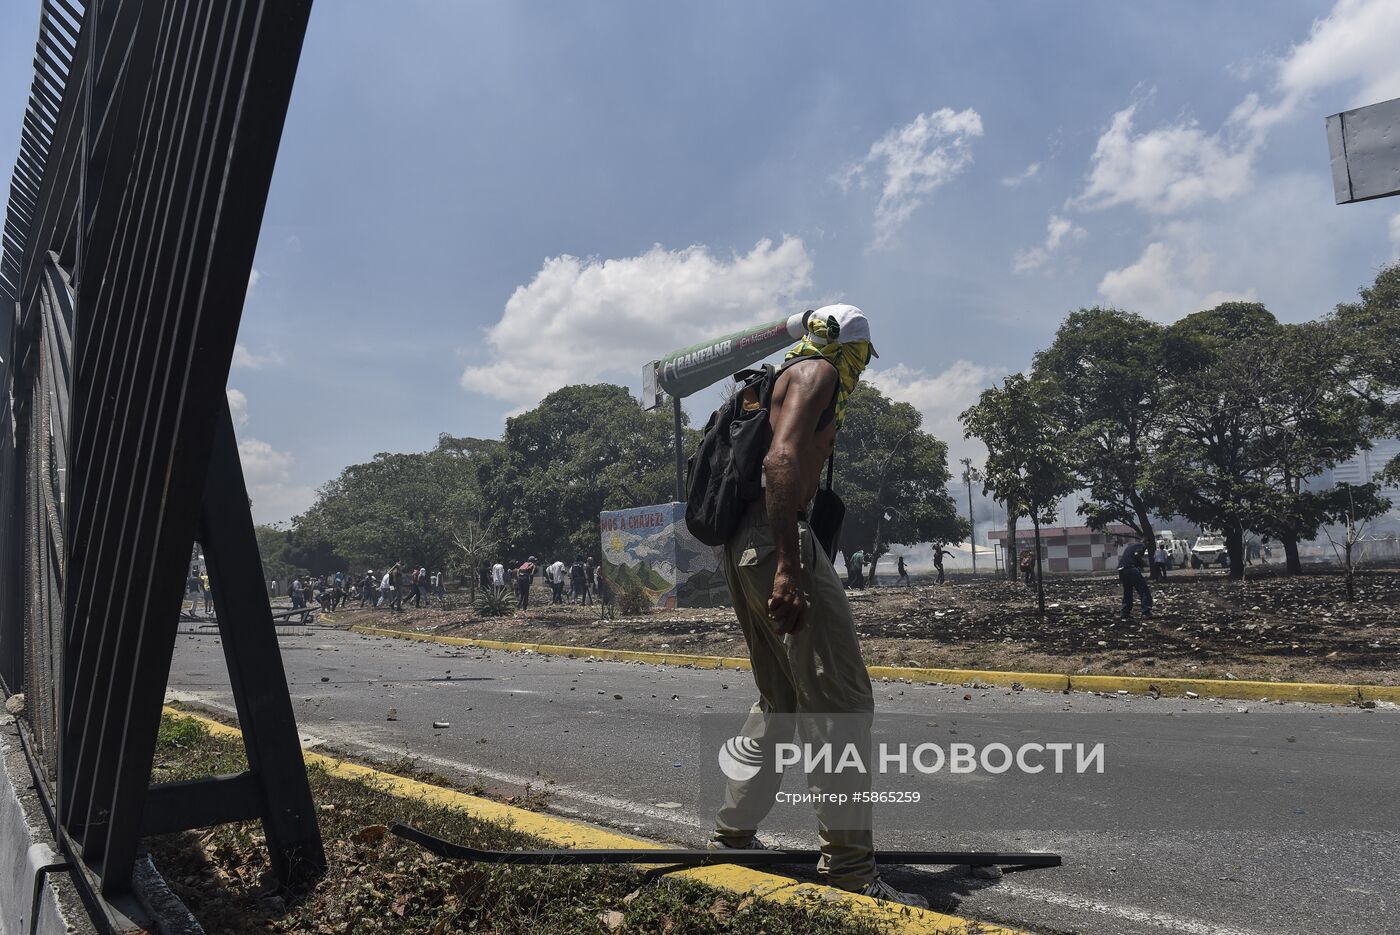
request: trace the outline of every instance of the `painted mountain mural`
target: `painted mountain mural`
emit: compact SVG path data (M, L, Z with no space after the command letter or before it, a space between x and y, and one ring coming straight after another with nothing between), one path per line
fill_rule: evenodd
M684 523L685 504L677 502L600 513L602 572L615 594L639 586L658 607L706 607L729 606L728 590L713 549L700 543L689 532Z

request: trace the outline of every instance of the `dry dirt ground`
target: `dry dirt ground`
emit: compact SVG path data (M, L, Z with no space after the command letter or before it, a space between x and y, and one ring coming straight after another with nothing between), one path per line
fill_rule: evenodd
M1046 616L1037 615L1035 590L1006 580L964 577L940 586L930 584L849 592L867 663L932 667L1387 684L1400 684L1400 569L1375 569L1358 572L1356 602L1347 601L1342 574L1323 566L1291 578L1268 570L1236 583L1213 571L1174 574L1165 584L1154 584L1154 618L1119 620L1120 585L1113 576L1046 576ZM597 607L550 607L545 589L537 589L530 610L499 618L478 617L462 596L455 607L408 608L402 613L366 609L337 612L327 621L341 627L359 624L496 640L736 656L746 655L744 639L731 611L702 609L658 610L642 616L601 619Z

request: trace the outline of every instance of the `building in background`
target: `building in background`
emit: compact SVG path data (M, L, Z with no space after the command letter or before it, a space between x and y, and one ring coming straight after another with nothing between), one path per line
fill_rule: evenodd
M1357 486L1371 482L1393 458L1400 457L1400 439L1379 439L1374 441L1372 449L1359 452L1354 456L1338 464L1331 469L1331 484L1349 483ZM1400 495L1400 490L1390 486L1388 490Z
M1108 526L1106 530L1095 530L1088 526L1041 526L1042 557L1046 572L1089 572L1115 568L1122 546L1137 536L1129 526L1115 523ZM988 539L993 546L1002 549L1001 562L1015 565L1019 554L1026 549L1035 550L1035 532L1028 522L1017 527L1015 546L1007 551L1005 527L988 532Z

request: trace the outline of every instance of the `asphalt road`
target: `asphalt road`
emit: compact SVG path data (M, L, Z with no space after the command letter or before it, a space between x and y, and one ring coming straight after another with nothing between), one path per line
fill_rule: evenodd
M877 735L901 740L917 728L936 744L1075 734L1106 743L1105 771L1037 780L986 774L882 777L876 788L920 791L921 804L877 808L877 848L1051 850L1064 854L1064 867L1009 873L1000 880L975 879L961 868L886 869L891 882L927 894L935 908L1041 932L1213 934L1400 932L1400 710L1228 701L1128 698L877 682ZM722 736L756 697L749 674L471 650L316 629L280 640L304 744L384 762L412 756L433 773L507 794L543 790L553 811L662 839L697 845L709 829L709 807L699 789L713 787L715 736ZM217 636L180 636L169 685L172 696L226 711L233 710ZM794 829L767 836L781 844L815 846L801 810L784 813Z

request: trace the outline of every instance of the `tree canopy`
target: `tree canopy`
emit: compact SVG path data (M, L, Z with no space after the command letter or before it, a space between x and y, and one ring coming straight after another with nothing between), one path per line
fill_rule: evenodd
M1032 379L1053 381L1056 390L1046 398L1058 425L1066 431L1062 443L1079 483L1090 495L1082 510L1090 526L1102 529L1113 523L1124 523L1146 539L1154 537L1152 518L1163 508L1161 494L1148 483L1148 465L1161 439L1167 387L1162 378L1163 328L1137 315L1113 309L1094 307L1070 313L1048 348L1035 355Z
M1316 478L1382 436L1400 431L1400 312L1400 264L1383 269L1372 286L1322 320L1285 325L1258 302L1226 302L1163 327L1128 312L1094 307L1070 313L1049 347L1036 355L1030 378L1014 375L963 414L968 435L980 437L988 447L987 490L1008 503L1009 518L1025 515L1029 467L1038 452L1062 456L1060 466L1088 496L1079 510L1095 528L1122 522L1146 538L1152 536L1154 517L1177 515L1225 536L1234 577L1243 575L1245 537L1249 532L1282 542L1290 570L1299 570L1298 544L1341 516L1373 515L1389 506L1377 489L1344 498L1349 505L1344 511L1335 492L1318 488ZM1400 475L1400 464L1391 464L1377 479L1393 483Z
M922 416L911 404L891 401L874 386L859 384L849 397L844 424L838 437L835 458L835 487L848 507L839 546L847 556L860 547L877 559L893 543L935 542L940 544L961 541L969 532L967 521L960 516L945 486L951 478L947 462L947 444L921 429Z
M674 498L673 415L668 411L643 412L625 387L606 384L566 386L546 396L536 408L509 419L501 442L480 464L477 473L485 515L495 518L503 554L523 558L532 553L556 555L595 554L599 546L597 523L600 511L670 501ZM697 440L697 432L684 432L685 452L690 452Z

